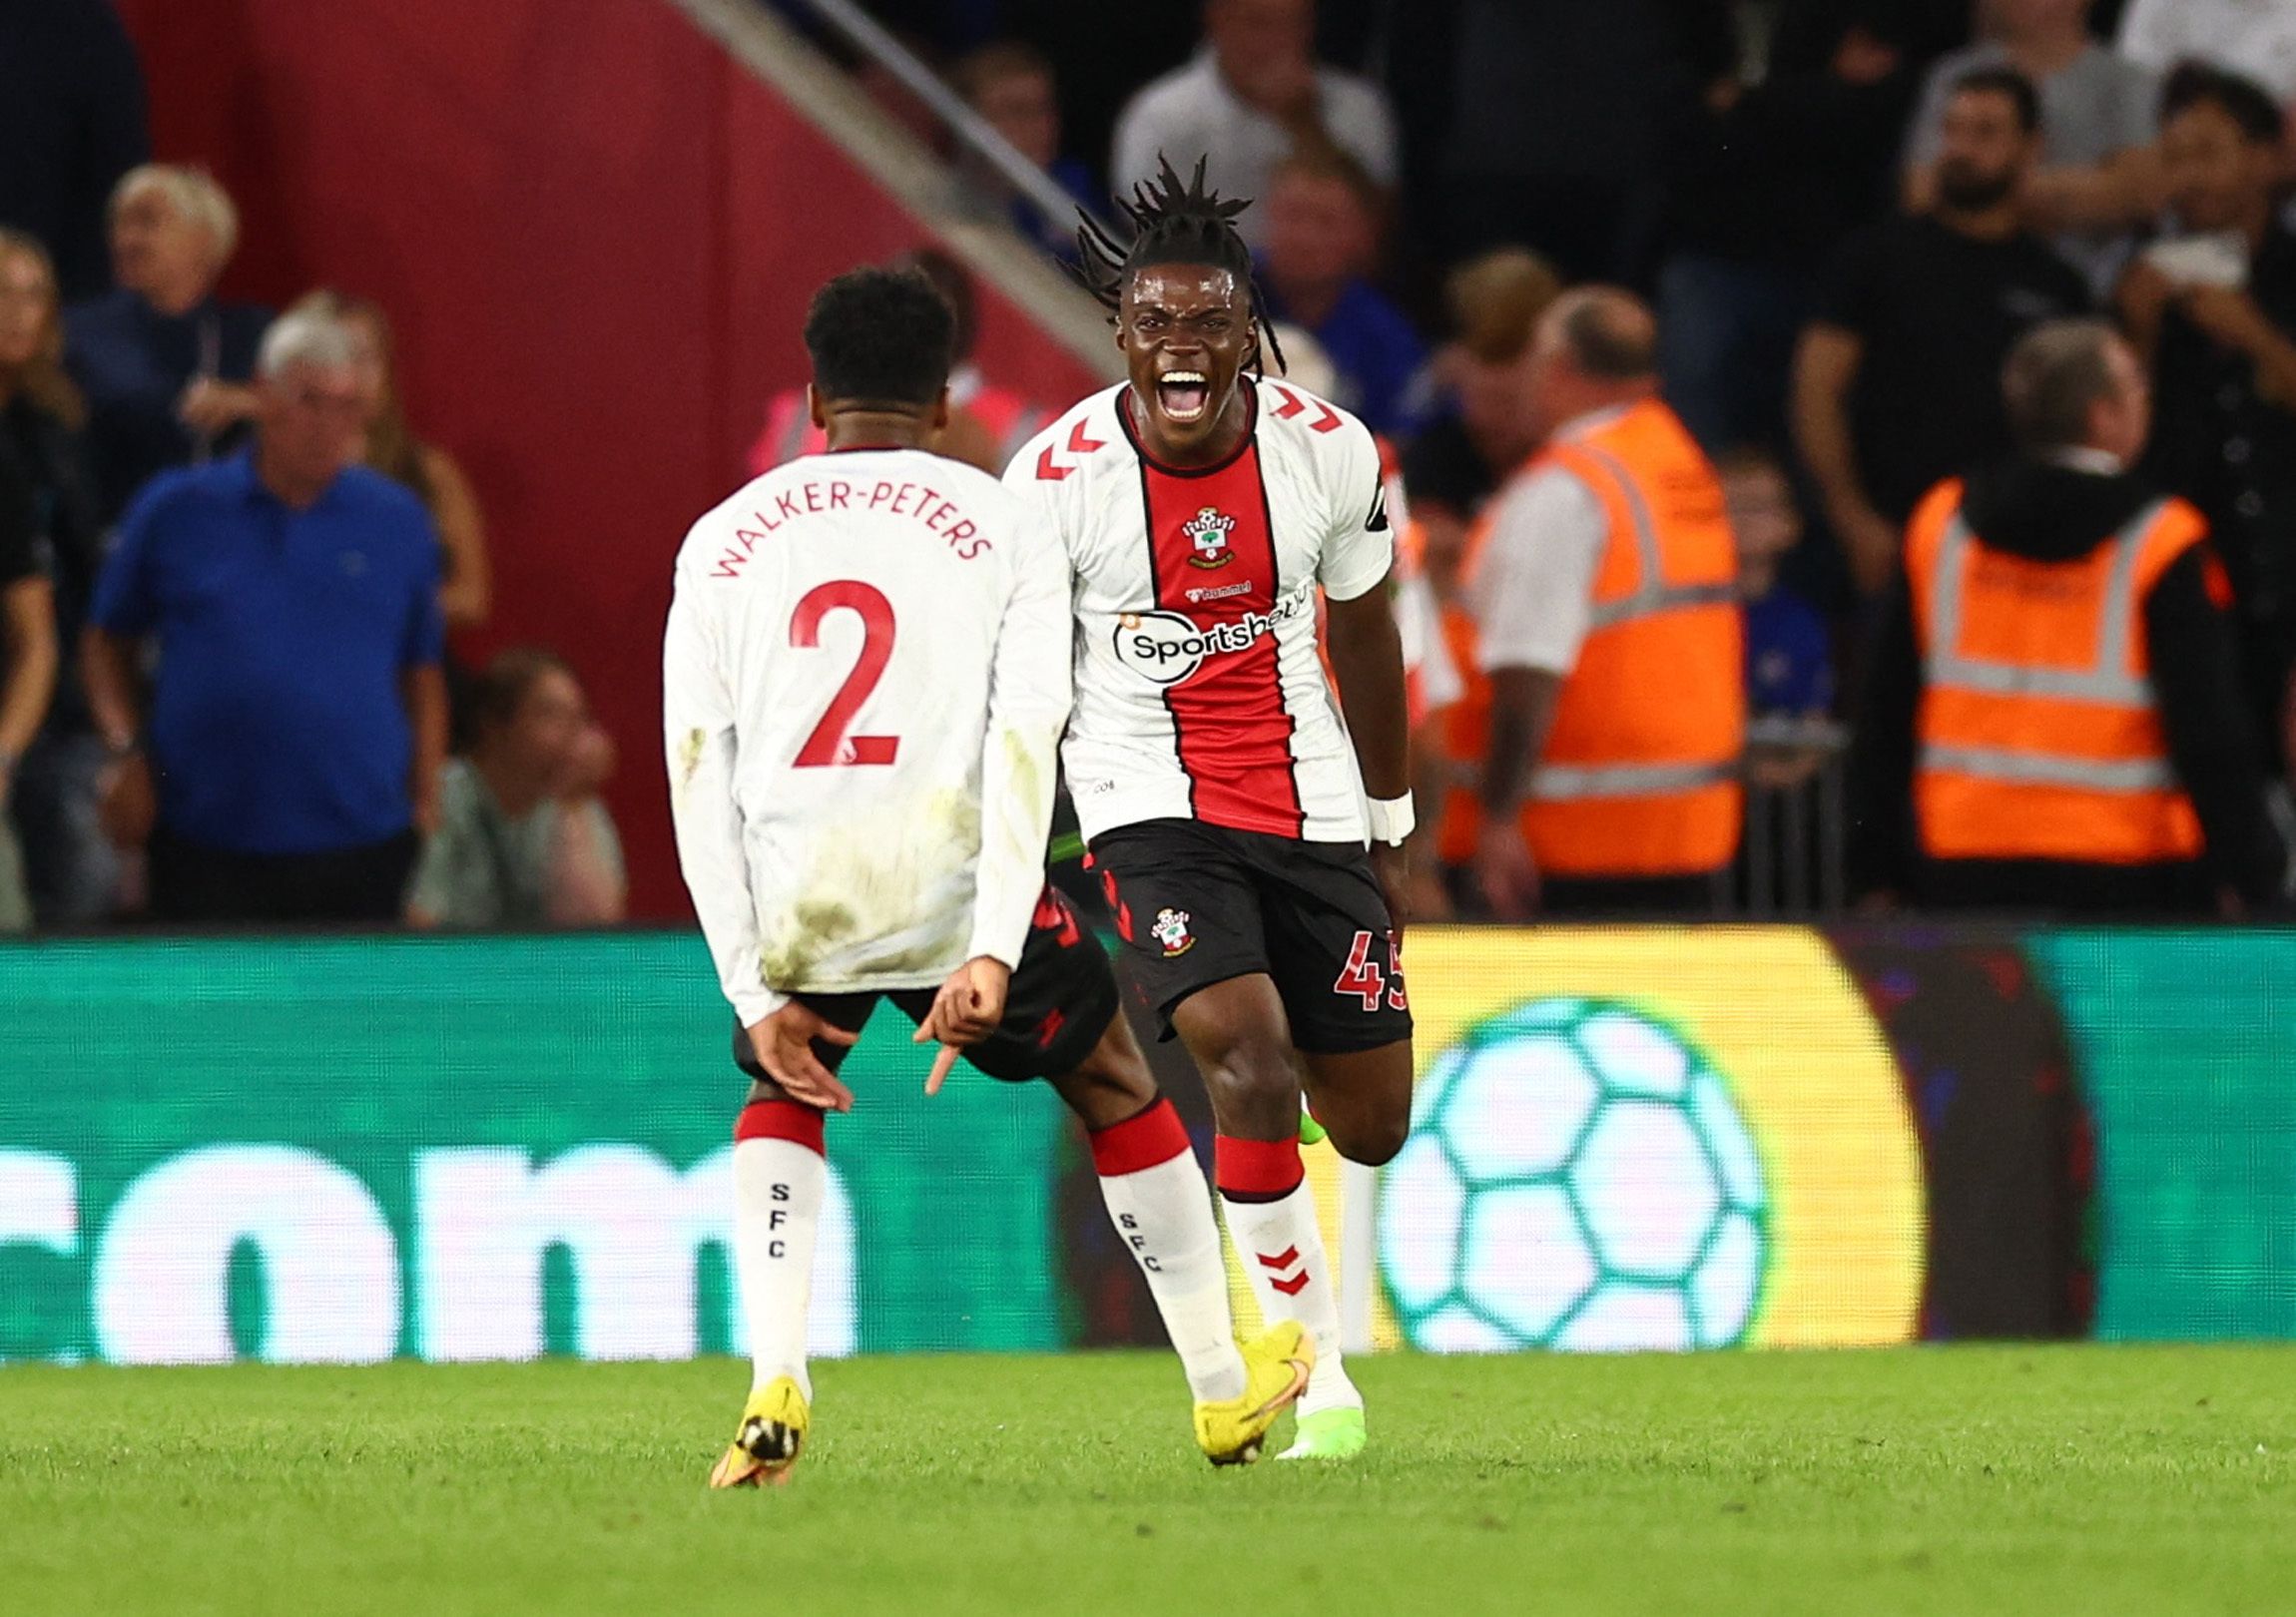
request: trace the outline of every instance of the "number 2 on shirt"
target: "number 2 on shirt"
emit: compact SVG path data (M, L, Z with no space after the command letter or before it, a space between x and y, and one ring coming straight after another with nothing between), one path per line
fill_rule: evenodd
M881 678L894 648L895 623L891 604L881 592L867 583L849 580L820 584L799 600L790 627L790 645L800 649L819 648L821 623L831 613L845 609L859 615L865 631L860 657L794 760L797 768L864 766L889 766L895 762L899 744L897 736L847 736L847 730Z

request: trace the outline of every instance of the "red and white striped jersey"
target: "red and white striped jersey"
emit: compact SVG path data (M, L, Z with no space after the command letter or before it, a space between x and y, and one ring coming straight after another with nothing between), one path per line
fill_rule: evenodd
M1023 447L1005 473L1005 486L1041 513L1066 546L1074 581L1076 695L1061 759L1086 837L1144 819L1175 817L1308 840L1363 842L1368 829L1359 768L1317 649L1318 591L1348 601L1384 584L1394 560L1376 441L1358 419L1287 383L1240 382L1255 417L1242 447L1221 465L1166 469L1141 448L1127 415L1125 383L1087 397Z

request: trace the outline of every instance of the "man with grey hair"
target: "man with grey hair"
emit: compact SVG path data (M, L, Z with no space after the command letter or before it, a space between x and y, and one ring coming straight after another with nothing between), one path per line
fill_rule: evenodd
M230 198L213 178L198 170L149 163L126 174L114 190L108 217L117 289L68 309L66 364L86 397L91 468L104 520L113 522L148 480L169 467L213 458L238 446L255 401L248 383L270 311L219 299L216 288L237 245L238 217Z
M1184 174L1200 156L1209 163L1208 185L1227 197L1266 198L1275 169L1288 155L1334 148L1354 161L1383 193L1397 182L1400 160L1393 114L1381 89L1367 79L1317 62L1315 51L1316 0L1205 0L1203 46L1187 64L1147 84L1127 103L1116 125L1109 180L1119 198L1155 178L1160 160L1167 159ZM1266 245L1267 208L1246 210L1235 226L1256 253Z
M2285 857L2269 821L2235 669L2226 583L2198 511L2129 475L2150 431L2150 398L2142 367L2125 341L2101 320L2060 320L2034 327L2009 354L2003 388L2015 455L1938 487L1918 507L1906 535L1903 575L1876 663L1852 773L1854 879L1865 892L1946 907L2138 916L2250 913L2277 903Z
M83 654L87 688L98 726L118 761L107 792L107 820L122 845L149 842L151 903L160 918L181 923L253 922L381 923L397 919L418 836L432 824L446 732L437 539L421 502L393 481L358 464L366 411L352 332L316 312L281 319L266 334L257 366L254 443L230 459L162 474L132 505L99 583ZM159 653L147 704L138 674L146 641Z

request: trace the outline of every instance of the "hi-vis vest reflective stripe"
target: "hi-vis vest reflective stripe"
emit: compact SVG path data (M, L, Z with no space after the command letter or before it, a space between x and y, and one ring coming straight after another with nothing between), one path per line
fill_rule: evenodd
M2200 517L2181 502L2161 499L2141 509L2113 538L2083 558L2059 563L2037 562L1992 550L1968 527L1957 481L1932 492L1910 525L1907 563L1924 660L1925 686L1918 723L1917 821L1925 853L1939 858L2045 859L2122 864L2190 859L2202 850L2200 824L2168 758L2144 642L2143 602L2166 569L2205 535Z
M1626 876L1704 873L1728 863L1738 843L1742 800L1738 777L1745 722L1742 621L1736 599L1736 549L1712 466L1667 406L1653 399L1556 442L1531 461L1525 473L1553 465L1570 470L1601 502L1609 524L1596 570L1589 628L1575 668L1563 683L1552 730L1523 810L1523 830L1541 869L1557 875ZM1478 560L1488 523L1473 543Z

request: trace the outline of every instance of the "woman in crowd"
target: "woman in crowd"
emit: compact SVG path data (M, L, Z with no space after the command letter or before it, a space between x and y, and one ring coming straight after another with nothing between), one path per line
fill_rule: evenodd
M483 625L489 615L491 580L482 514L467 478L449 452L414 435L406 420L397 380L394 343L389 321L376 302L321 288L300 298L288 312L317 312L347 324L362 342L360 368L368 409L365 462L413 491L429 509L443 548L441 606L449 631Z
M214 289L238 243L238 215L227 193L203 171L147 164L126 174L113 193L110 222L116 290L72 308L66 318L68 368L87 401L90 458L102 519L114 522L144 484L160 471L212 457L233 447L255 405L249 381L269 313L260 307L218 302Z
M0 604L6 608L6 655L0 658L0 806L11 805L25 846L28 899L43 924L87 924L105 916L116 881L115 857L97 822L96 782L107 761L66 650L75 645L101 555L95 500L85 481L78 430L85 416L80 396L62 368L63 334L55 272L44 247L29 235L0 228ZM0 918L10 909L10 893L0 889Z
M524 647L499 654L478 681L474 739L466 754L448 763L440 781L440 826L429 836L410 885L405 918L417 928L529 929L617 924L625 916L626 884L619 838L598 794L615 767L612 743L590 715L585 694L569 665L549 652Z

